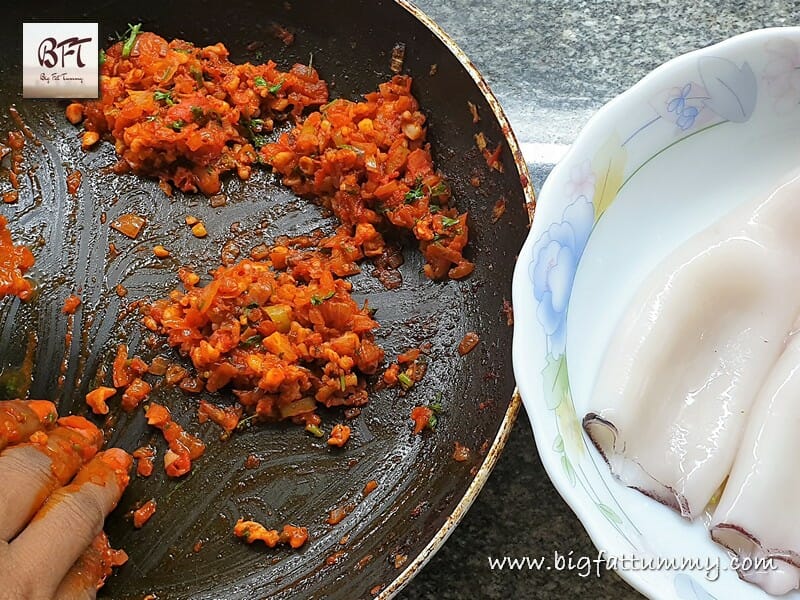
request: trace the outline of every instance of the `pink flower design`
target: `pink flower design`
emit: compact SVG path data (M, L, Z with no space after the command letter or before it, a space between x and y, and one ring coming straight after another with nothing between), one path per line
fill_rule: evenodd
M570 175L565 187L568 198L574 199L583 196L591 202L593 198L596 182L596 177L592 169L591 162L587 159L570 168Z
M796 108L800 101L800 48L796 42L788 39L770 40L764 48L770 57L765 67L762 77L767 91L774 99L775 111L780 114L785 114Z

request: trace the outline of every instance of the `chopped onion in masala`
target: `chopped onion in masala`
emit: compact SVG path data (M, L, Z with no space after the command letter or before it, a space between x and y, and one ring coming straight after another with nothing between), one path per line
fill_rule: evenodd
M282 134L276 143L267 143L260 150L263 160L283 177L283 183L300 195L316 198L323 206L331 209L343 225L350 228L365 223L408 230L415 236L426 259L425 272L430 279L463 278L472 272L474 265L461 255L468 240L467 216L450 206L451 188L440 173L435 171L429 146L426 142L425 118L416 99L411 93L411 77L397 75L388 82L381 84L378 91L366 95L364 103L336 99L312 113L290 132ZM379 237L368 249L367 256L377 256L383 252L383 239Z
M205 389L212 392L229 386L247 411L267 420L303 419L315 411L319 403L328 406L361 406L368 400L364 375L375 373L385 354L374 341L373 332L378 326L367 307L359 307L350 295L352 285L335 274L345 269L340 254L279 246L269 250L270 261L243 260L231 266L219 266L209 283L202 285L184 276L185 292L173 291L169 297L155 302L146 309L146 320L168 338L168 343L190 358Z
M121 159L117 169L159 178L166 192L174 186L184 191L200 191L210 196L220 190L220 175L234 170L241 179L248 179L252 165L257 161L256 149L277 120L300 114L305 107L322 105L328 98L327 86L310 66L296 64L287 72L280 71L272 61L260 65L232 63L225 45L219 43L203 48L181 40L168 41L152 32L138 32L125 41L118 42L105 51L100 80L101 95L98 100L69 104L66 117L75 124L82 122L91 139L84 147L88 148L102 135L112 140Z

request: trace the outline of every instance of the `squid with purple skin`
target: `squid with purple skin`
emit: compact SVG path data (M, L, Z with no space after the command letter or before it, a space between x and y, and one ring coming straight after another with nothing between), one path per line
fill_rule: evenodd
M783 594L800 587L800 520L797 515L800 498L800 476L792 463L800 453L800 334L794 331L786 349L771 371L753 406L733 467L711 521L711 537L743 559L738 562L745 567L738 572L741 578L756 584L771 594Z
M613 474L625 484L679 510L682 515L691 519L701 513L731 471L756 396L785 348L789 334L800 311L800 176L796 173L766 198L746 203L715 224L689 239L658 265L636 293L610 343L583 421L586 432L610 465Z

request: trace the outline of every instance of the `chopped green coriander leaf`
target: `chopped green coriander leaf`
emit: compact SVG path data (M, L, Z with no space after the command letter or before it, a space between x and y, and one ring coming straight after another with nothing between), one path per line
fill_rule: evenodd
M202 107L196 106L194 106L194 105L190 107L193 117L195 121L201 120L204 116L205 115L204 111Z
M263 341L263 337L259 335L254 335L241 342L240 346L247 348L252 348L258 345Z
M104 50L105 49L100 49L99 54L99 64L100 66L104 65L104 64L106 60L106 54Z
M357 154L361 155L364 154L364 150L355 146L348 144L342 144L337 146L338 148L351 150Z
M429 211L433 214L438 213L441 209L441 207L437 204L432 203L429 207Z
M254 135L252 138L252 142L255 148L260 148L268 143L269 143L268 137L264 135Z
M426 427L432 431L436 430L436 425L439 421L439 420L435 414L432 414L430 418L428 420Z
M268 90L271 94L276 94L281 88L284 82L284 79L279 82L269 87Z
M250 130L255 132L260 131L263 127L264 123L263 119L252 119L247 123Z
M159 79L160 82L164 82L169 80L174 74L176 69L172 66L168 66L161 75Z
M430 196L438 196L443 194L447 192L448 190L447 186L444 182L440 182L429 191Z
M266 87L267 83L265 79L261 76L257 76L253 79L254 83L257 87Z
M446 227L452 227L450 226L456 225L460 222L458 218L455 219L447 217L442 217L442 224Z
M345 374L341 374L339 380L341 392L345 392L347 387L346 382L346 378Z
M398 380L405 389L408 389L413 386L413 382L409 376L405 372L398 374Z
M156 90L153 95L155 101L163 101L169 106L173 106L175 103L171 96L172 92L168 91Z
M123 45L122 52L122 58L128 58L132 52L135 42L136 38L140 32L141 28L141 24L131 25L129 24L126 32L127 38Z
M316 425L310 423L306 425L305 430L316 437L319 438L323 437L324 434L322 430Z
M193 76L199 87L204 87L204 82L203 75L201 69L197 68L196 66L192 65L189 70L191 75Z
M437 400L429 404L429 408L436 413L437 413L441 412L442 408L442 406L441 402L437 399Z
M322 106L321 106L319 110L322 112L323 112L333 105L335 103L338 101L338 98L337 98Z
M170 123L170 127L177 132L180 132L182 128L185 124L183 120L177 120Z
M423 185L419 183L419 185L405 194L405 202L410 203L423 198L424 196Z
M315 306L321 305L325 301L333 297L335 292L331 291L323 296L313 295L311 299L311 304Z
M245 428L258 416L254 414L247 417L241 420L237 425L236 429L241 431L245 429Z
M431 414L431 415L426 426L428 428L431 430L435 430L438 420L437 416L435 414Z

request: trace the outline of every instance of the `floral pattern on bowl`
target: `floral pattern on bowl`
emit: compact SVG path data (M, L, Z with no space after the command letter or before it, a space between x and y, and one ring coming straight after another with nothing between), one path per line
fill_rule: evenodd
M800 163L800 136L787 136L785 132L800 131L800 27L755 31L668 62L598 112L581 133L566 157L555 167L539 195L533 227L518 260L514 278L514 367L520 391L533 427L540 456L554 484L580 518L599 549L611 556L630 554L641 557L674 556L678 551L710 556L722 564L726 554L704 534L703 523L686 524L665 508L613 480L602 458L587 441L581 426L580 402L573 392L575 376L568 368L571 350L593 335L571 330L571 310L580 302L582 315L592 310L599 323L618 313L620 302L595 307L584 285L581 298L572 298L585 263L594 281L606 285L598 269L642 262L638 270L645 273L649 258L626 250L617 235L614 249L608 230L638 233L651 227L653 245L663 244L653 255L669 251L669 234L662 241L657 223L643 224L632 217L642 186L668 186L683 175L674 165L708 162L697 170L723 185L735 181L741 166L731 175L723 157L739 142L755 155L750 164L762 160L780 163L793 151ZM765 598L770 597L725 570L714 579L697 570L626 569L619 573L635 587L652 598ZM677 228L701 229L708 215L686 203L688 227L677 216L665 220L665 230L673 220ZM729 194L720 193L719 215L731 207ZM580 368L581 390L589 390L591 375ZM629 289L635 288L635 277L617 277ZM624 208L610 210L618 198L624 197ZM726 152L708 155L720 144L723 139ZM604 291L598 297L614 297ZM592 323L584 315L579 322Z

